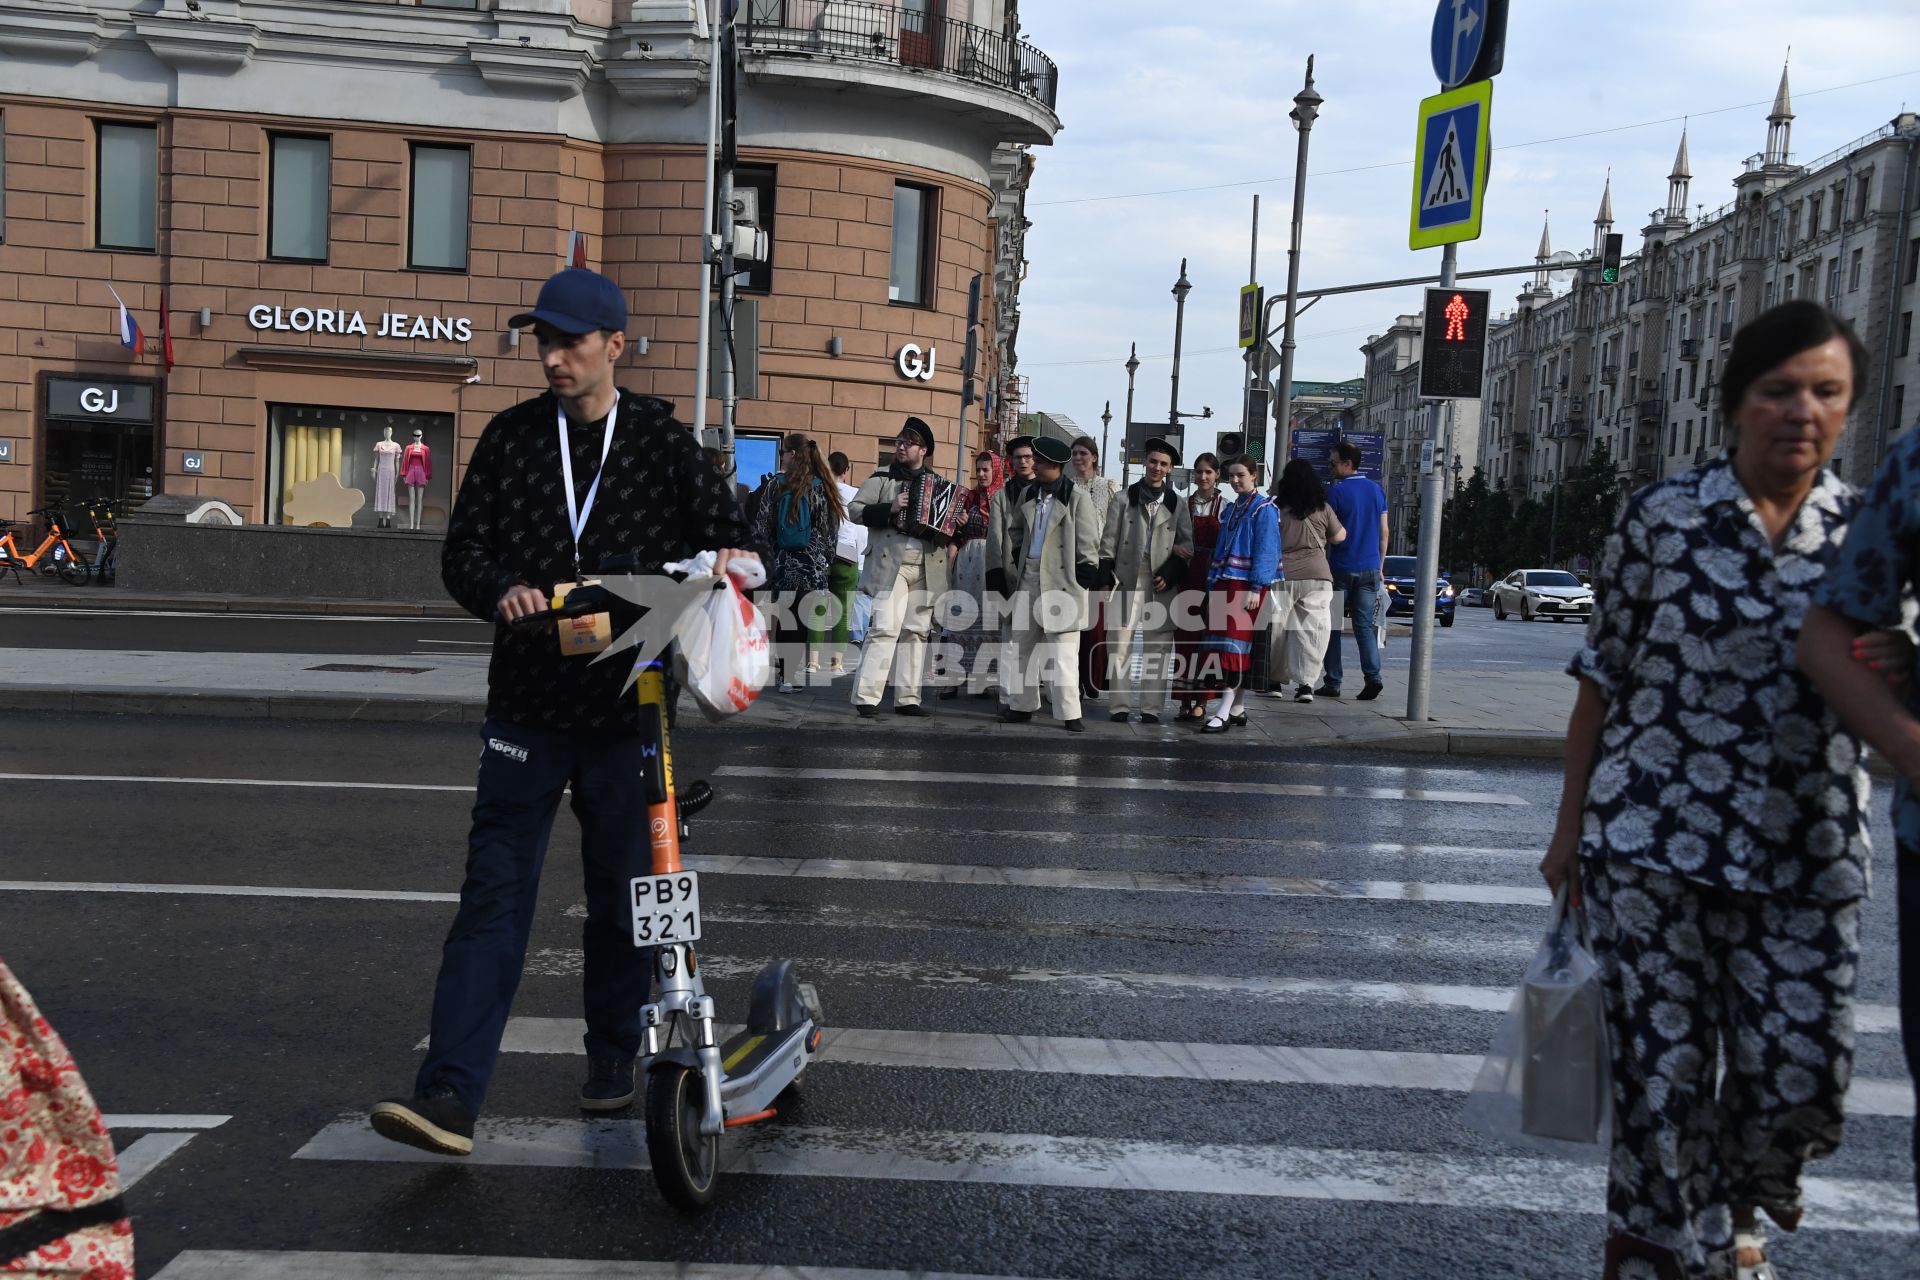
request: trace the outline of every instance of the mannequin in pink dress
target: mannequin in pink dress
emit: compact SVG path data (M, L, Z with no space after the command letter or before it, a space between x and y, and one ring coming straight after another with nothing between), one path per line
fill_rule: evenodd
M412 442L405 447L400 460L401 479L408 489L409 515L409 528L416 531L420 529L423 490L432 478L432 462L430 448L423 442L423 431L414 429Z

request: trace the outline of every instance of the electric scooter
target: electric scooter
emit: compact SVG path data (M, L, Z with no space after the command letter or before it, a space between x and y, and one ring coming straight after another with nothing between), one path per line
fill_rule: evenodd
M820 1051L824 1023L817 989L799 980L791 959L770 962L752 986L745 1026L721 1040L713 998L705 993L693 944L702 938L699 874L683 867L680 845L692 835L686 821L712 803L715 790L702 779L676 794L671 752L668 673L663 658L642 664L634 681L640 709L652 874L630 880L634 946L653 950L657 996L642 1008L645 1130L651 1166L662 1197L684 1211L700 1211L712 1202L720 1170L720 1140L727 1130L775 1118L774 1100L793 1086ZM575 586L551 602L548 611L512 625L535 626L600 613L632 617L632 606L601 585Z

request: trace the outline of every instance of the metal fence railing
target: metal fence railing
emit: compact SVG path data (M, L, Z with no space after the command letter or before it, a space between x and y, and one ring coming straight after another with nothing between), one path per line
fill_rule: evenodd
M741 44L744 51L848 57L938 72L1034 98L1051 109L1056 106L1058 71L1053 61L1036 48L1015 37L939 15L935 1L886 3L881 0L745 0L740 19Z

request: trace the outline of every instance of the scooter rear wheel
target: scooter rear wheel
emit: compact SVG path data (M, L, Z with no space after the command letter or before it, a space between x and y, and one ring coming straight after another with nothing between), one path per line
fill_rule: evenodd
M705 1103L705 1088L702 1073L679 1062L662 1066L648 1073L646 1092L646 1129L649 1158L660 1193L671 1204L684 1211L698 1211L711 1204L718 1178L718 1138L700 1134L700 1123Z

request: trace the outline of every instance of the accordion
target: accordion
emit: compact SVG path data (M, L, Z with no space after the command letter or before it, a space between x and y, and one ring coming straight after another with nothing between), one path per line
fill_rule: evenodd
M925 539L952 539L964 513L958 486L931 472L925 472L903 483L908 500L905 508L897 513L896 522L900 530L910 536Z

